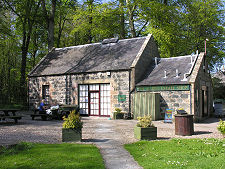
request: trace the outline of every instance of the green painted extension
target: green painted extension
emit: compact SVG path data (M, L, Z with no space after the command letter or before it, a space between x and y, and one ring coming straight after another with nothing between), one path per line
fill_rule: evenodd
M143 140L153 140L157 139L157 127L152 127L144 128L135 126L134 131L134 136L136 139Z
M137 117L149 116L150 115L152 116L152 120L157 120L161 118L160 111L160 94L158 93L142 92L138 92L134 94L133 95L133 108L134 118L137 119Z
M190 90L190 85L163 85L161 86L141 86L136 88L137 91L186 91Z
M69 129L63 128L62 131L62 141L65 142L72 142L81 141L82 137L82 131L80 130L73 129Z

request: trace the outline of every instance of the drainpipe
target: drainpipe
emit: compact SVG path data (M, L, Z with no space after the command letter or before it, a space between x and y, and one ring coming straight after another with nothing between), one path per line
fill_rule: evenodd
M131 116L131 69L129 69L129 107L128 118L132 117Z
M192 114L192 85L190 85L190 114Z
M29 90L30 78L28 76L28 80L27 84L28 82L27 87L27 91L28 99L27 97L28 110L30 110L30 95Z

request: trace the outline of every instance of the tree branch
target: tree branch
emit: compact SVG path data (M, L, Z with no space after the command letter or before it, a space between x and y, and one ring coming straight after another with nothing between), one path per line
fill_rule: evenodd
M148 23L148 21L146 21L144 25L142 27L138 32L137 37L139 37L141 33L141 32Z

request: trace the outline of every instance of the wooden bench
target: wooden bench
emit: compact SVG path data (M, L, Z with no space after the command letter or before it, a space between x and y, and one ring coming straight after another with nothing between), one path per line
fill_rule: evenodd
M20 110L18 109L11 108L7 109L0 109L0 111L4 113L5 114L0 114L0 120L10 119L14 119L15 123L17 123L19 119L22 119L22 116L16 115L16 112Z
M0 116L0 120L4 120L8 118L9 119L14 119L15 123L19 122L18 121L18 119L22 119L22 116L6 116L2 115L4 116Z
M34 112L34 114L30 114L30 115L32 118L33 121L35 118L36 117L41 117L42 120L46 121L49 116L50 115L46 114L46 111L40 111L37 109L35 109Z

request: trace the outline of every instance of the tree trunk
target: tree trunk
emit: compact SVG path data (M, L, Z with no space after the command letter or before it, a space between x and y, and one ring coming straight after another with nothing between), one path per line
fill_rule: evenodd
M168 5L168 0L164 0L164 4L167 5Z
M131 0L126 0L126 3L128 10L129 26L132 37L136 37L136 33L134 25L134 18L133 20L134 14L134 10L136 9L136 5L135 4L131 4L130 1Z
M48 31L48 50L50 51L54 46L54 20L55 16L56 4L56 0L52 0L52 7L49 18Z
M136 33L134 25L133 14L129 12L130 13L129 16L129 25L132 37L136 37Z
M93 16L92 18L93 4L94 0L88 0L88 8L89 14L92 16L89 16L89 24L90 26L88 32L88 43L91 43L93 38L92 35L92 30Z
M46 22L48 29L48 51L50 51L54 46L54 23L55 25L54 20L55 16L56 4L56 0L52 0L51 9L49 13L49 16L48 14L45 3L45 0L41 0L42 7L45 17Z
M60 46L60 41L63 29L65 24L66 18L63 18L62 20L62 16L60 16L59 27L59 29L57 41L57 48L61 47ZM62 24L62 22L63 22L63 23Z
M119 4L120 14L120 39L125 39L125 24L124 9L124 0L119 0Z

